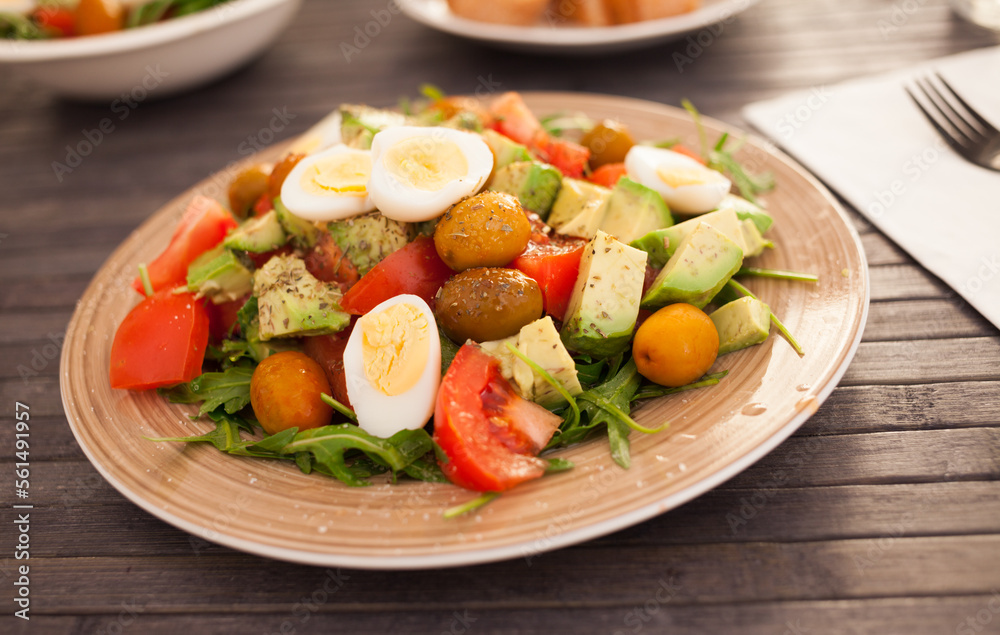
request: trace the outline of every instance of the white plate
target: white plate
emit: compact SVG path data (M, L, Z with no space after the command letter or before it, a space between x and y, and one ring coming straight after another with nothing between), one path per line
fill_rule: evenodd
M141 101L149 97L162 97L200 85L235 69L265 49L287 26L299 8L302 0L232 0L227 3L197 13L134 29L99 35L61 39L25 41L17 40L0 40L0 65L7 66L34 83L45 86L65 97L93 100L115 99Z
M477 40L504 48L541 53L590 54L634 49L677 38L697 30L722 25L708 31L707 37L717 38L720 30L739 13L755 4L760 0L704 0L701 8L693 12L673 17L608 27L587 27L567 26L552 19L544 21L533 27L524 27L494 24L469 20L456 16L450 11L446 0L396 0L404 13L427 26L461 37Z

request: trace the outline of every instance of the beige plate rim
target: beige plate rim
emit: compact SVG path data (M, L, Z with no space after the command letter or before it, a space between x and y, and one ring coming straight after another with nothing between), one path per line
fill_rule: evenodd
M81 298L68 327L60 364L60 384L64 408L74 436L95 468L121 494L152 515L191 534L250 553L303 564L391 570L450 567L510 559L530 553L538 554L592 539L636 524L683 504L730 479L773 450L803 424L828 397L843 376L860 343L869 306L869 285L867 263L859 236L841 206L818 180L772 145L752 135L746 135L748 148L763 153L765 167L780 168L828 209L830 226L841 238L857 274L835 284L849 284L858 297L843 300L854 311L844 318L850 331L838 339L832 361L823 366L821 376L807 378L817 383L809 388L807 407L799 407L791 414L760 417L760 426L769 425L767 435L737 456L703 474L689 474L688 485L649 498L588 523L586 509L565 528L539 540L539 529L513 534L486 548L471 542L442 553L428 544L400 555L399 549L318 549L294 536L280 543L238 536L229 528L210 528L210 518L202 512L183 514L170 511L170 494L139 492L142 465L122 465L108 459L106 449L95 444L91 435L106 423L95 414L94 406L111 407L104 399L91 399L95 386L107 386L106 374L80 375L89 346L92 353L111 344L94 343L95 321L88 321L100 299L129 291L113 287L111 268L126 254L135 250L157 220L176 215L183 201L196 191L218 191L220 174L210 177L159 210L120 245L99 270ZM682 128L691 127L685 112L677 108L643 100L596 94L525 92L526 101L537 113L546 108L577 109L601 116L620 112L623 121L641 116ZM702 118L709 131L745 134L716 120ZM766 353L767 365L758 370L766 376L773 368L772 348L788 345L779 339ZM593 440L568 450L569 456L600 441ZM465 525L444 525L444 531L457 531ZM138 398L130 393L117 397L127 402ZM285 146L280 146L263 155L274 157ZM332 481L328 483L333 495L340 484ZM145 255L155 255L157 250L147 245ZM260 159L252 156L234 167ZM560 476L574 480L574 470ZM638 450L636 456L653 451L647 448ZM197 465L186 465L185 470L201 468ZM772 332L771 343L779 337Z

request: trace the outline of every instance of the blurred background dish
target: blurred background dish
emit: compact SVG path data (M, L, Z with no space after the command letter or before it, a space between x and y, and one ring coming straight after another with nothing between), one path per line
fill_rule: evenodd
M401 10L411 18L429 27L458 36L505 48L537 53L591 54L634 49L673 39L727 20L755 4L759 0L703 0L695 10L669 17L637 21L609 26L579 26L557 10L542 8L542 18L532 26L494 23L464 18L451 11L447 0L397 0ZM583 8L595 3L572 0L566 0L575 7ZM512 21L532 15L537 6L521 15L511 17Z
M302 0L233 0L200 12L138 28L90 36L42 40L0 40L0 63L35 83L48 87L61 96L89 100L115 99L142 90L164 96L204 84L233 70L262 52L285 29L300 6Z

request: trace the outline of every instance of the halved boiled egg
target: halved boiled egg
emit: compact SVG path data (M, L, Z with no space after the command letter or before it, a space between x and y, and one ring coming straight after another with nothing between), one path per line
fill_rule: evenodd
M716 209L723 198L730 191L731 182L722 174L703 165L690 157L667 149L636 145L629 150L625 158L625 169L629 176L643 185L659 192L672 210L682 213L693 214L708 212Z
M351 148L344 145L338 145L306 157L297 163L287 176L281 188L281 200L292 214L311 221L330 221L352 217L376 209L370 196L367 185L372 171L372 157L370 151Z
M347 392L361 428L374 436L387 438L402 430L414 430L423 427L433 414L441 376L441 359L440 340L432 311L425 301L416 295L403 294L386 300L358 319L344 349L344 364Z
M493 165L493 155L485 141L477 134L449 128L433 127L400 126L379 131L374 137L371 148L373 164L371 180L368 186L373 201L384 216L398 221L419 222L438 217L456 202L479 191L491 173Z

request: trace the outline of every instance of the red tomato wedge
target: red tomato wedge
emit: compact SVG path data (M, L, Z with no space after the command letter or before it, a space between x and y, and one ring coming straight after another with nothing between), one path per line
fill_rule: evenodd
M75 33L75 15L70 9L53 6L48 8L43 6L35 9L32 13L32 18L40 27L52 33L57 37L72 37Z
M525 103L521 95L515 92L507 92L495 99L491 105L490 110L495 119L494 128L502 134L526 146L540 159L558 168L564 175L574 178L580 178L586 170L591 150L581 145L567 140L551 137Z
M238 224L231 214L215 200L199 195L190 202L175 231L168 246L147 268L154 291L170 288L186 283L188 267L198 256L220 243L228 232ZM143 294L143 284L138 276L131 284L136 291Z
M477 345L467 344L461 347L442 381L436 403L433 438L449 459L440 463L443 472L455 484L475 491L496 492L507 490L525 481L541 477L547 469L548 462L534 456L546 443L562 420L544 408L519 397L500 373L499 361L481 350Z
M344 310L355 315L363 315L385 300L401 294L415 294L433 306L433 299L440 287L455 273L439 258L432 237L420 236L410 243L389 255L362 277L343 296L341 305Z
M200 374L209 336L209 316L204 304L191 293L174 294L171 290L165 290L145 299L131 310L119 326L112 344L110 359L110 383L113 388L143 390L190 381Z
M217 304L206 298L202 300L205 306L209 320L209 332L212 340L216 341L224 339L232 332L238 332L239 328L236 325L238 312L243 306L249 296L235 300Z
M342 404L353 409L347 393L346 376L343 357L350 333L350 329L346 329L336 334L307 337L303 339L303 352L319 364L323 369L331 388L331 396Z
M540 159L558 168L565 176L573 178L582 178L588 166L591 152L588 148L568 140L551 137L539 138L531 148Z
M669 148L670 150L689 157L706 166L706 162L705 158L695 151L681 144L676 144Z
M620 178L626 174L624 163L610 163L601 166L592 172L586 179L590 182L610 188L614 188Z
M578 273L581 259L586 242L580 240L562 239L554 237L546 243L530 242L526 250L508 266L517 269L537 282L542 292L544 311L558 321L563 319Z

